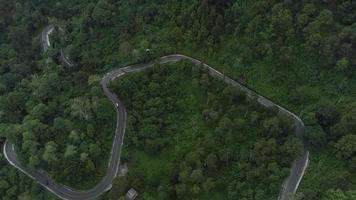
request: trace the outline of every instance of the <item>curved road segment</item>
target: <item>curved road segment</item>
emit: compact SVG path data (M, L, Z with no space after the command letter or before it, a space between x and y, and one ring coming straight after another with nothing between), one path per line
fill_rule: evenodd
M50 46L49 35L53 32L54 28L53 26L47 26L47 28L46 26L42 32L41 37L41 39L44 52L46 52Z
M251 98L256 98L259 103L267 107L277 107L281 113L291 116L294 119L296 135L302 139L303 133L304 125L300 118L293 113L282 107L274 103L265 97L248 88L242 84L226 76L220 72L196 59L183 55L177 54L173 54L158 58L148 62L132 65L121 68L115 69L107 73L102 79L100 83L106 96L110 99L116 108L117 118L117 124L110 158L106 175L102 179L96 186L89 190L85 191L77 191L68 187L55 183L46 173L40 170L34 170L27 168L20 163L17 159L13 144L6 141L3 147L4 156L10 164L36 181L41 185L61 199L74 200L79 200L94 199L110 189L112 182L117 175L120 162L121 149L123 142L125 132L126 114L126 110L124 105L118 97L108 89L108 83L113 80L128 73L138 72L154 66L154 65L180 61L183 60L188 60L197 65L201 65L207 68L210 75L217 78L221 79L228 84L238 87L243 91ZM281 200L288 200L289 195L295 193L301 180L306 168L308 164L309 152L303 147L300 155L293 163L290 171L290 175L284 180L278 199ZM44 49L49 48L48 35L52 30L47 27L42 35Z
M50 47L52 45L50 44L49 35L54 31L54 27L52 26L48 26L44 28L41 35L42 46L45 53ZM60 59L65 65L69 67L73 67L75 64L70 60L68 56L65 55L64 49L60 49Z

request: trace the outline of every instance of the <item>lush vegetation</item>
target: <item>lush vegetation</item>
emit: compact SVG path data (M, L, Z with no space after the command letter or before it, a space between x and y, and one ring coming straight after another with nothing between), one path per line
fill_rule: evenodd
M122 97L128 111L128 124L125 139L125 147L127 152L124 158L130 163L126 185L118 184L123 189L133 187L138 190L142 199L276 199L284 178L288 175L291 164L300 151L301 142L294 134L294 121L287 116L277 114L273 108L268 109L258 104L256 100L247 98L245 94L239 90L209 76L203 67L184 63L171 66L158 66L140 73L127 75L113 83L114 91ZM113 188L112 193L116 194L120 192Z
M96 184L106 172L107 164L116 123L114 106L103 93L99 84L101 77L94 71L87 68L75 69L65 68L47 59L47 55L42 55L39 37L42 29L48 22L38 9L34 9L32 4L22 3L15 4L10 1L1 1L2 8L1 35L1 72L0 85L1 89L0 104L1 114L0 125L1 145L5 141L5 137L14 144L19 160L25 165L33 169L45 169L53 179L60 183L79 189L90 188ZM23 175L19 175L16 169L7 164L2 154L0 172L1 176L0 189L1 199L49 199L48 195L43 196L43 192L39 192L38 184L29 184L33 181ZM54 49L50 53L57 56L58 49Z
M16 143L16 149L23 163L46 168L58 181L79 187L90 187L103 172L112 138L112 119L100 124L98 112L92 104L96 104L111 113L111 107L103 96L97 82L101 74L112 68L172 52L184 53L205 61L292 110L302 117L307 126L306 138L311 152L311 162L300 188L297 199L333 199L352 198L352 190L356 189L355 157L356 113L355 97L356 85L356 4L354 0L321 1L309 0L294 2L287 0L204 0L200 1L126 0L119 1L107 0L65 0L61 1L21 0L0 0L0 94L1 126L0 137L1 143L7 138ZM1 178L0 187L1 197L5 199L27 198L48 199L47 193L40 192L37 185L8 165L1 156L0 169ZM40 47L40 31L48 24L60 25L64 32L52 35L53 49L43 56ZM56 154L57 162L84 174L81 181L67 177L47 159ZM78 66L70 70L58 66L58 47L64 47ZM85 159L91 147L101 147L98 159L91 154ZM95 165L95 178L84 175L92 170L90 160ZM81 105L84 116L71 111ZM54 62L46 64L46 56L51 56ZM90 119L83 118L88 110ZM90 133L94 133L98 138L93 140ZM148 48L152 49L149 55L144 52ZM78 135L79 141L75 141L73 135ZM82 157L87 161L75 162Z

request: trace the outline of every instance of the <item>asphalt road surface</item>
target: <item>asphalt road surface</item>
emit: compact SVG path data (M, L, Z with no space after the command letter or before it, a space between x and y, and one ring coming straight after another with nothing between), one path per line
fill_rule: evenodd
M70 60L68 56L66 56L63 49L61 49L60 52L60 59L65 65L69 67L73 67L74 65L74 63Z
M44 28L41 35L42 49L43 47L44 52L46 52L50 46L50 44L49 35L53 32L54 28L53 26L48 26ZM60 51L60 59L62 62L64 64L69 67L72 67L76 65L70 60L68 56L66 56L64 51L62 48Z
M42 45L44 52L46 52L50 46L49 35L53 32L54 28L53 26L48 26L44 28L41 35L41 39Z
M294 120L295 124L295 132L298 137L302 138L303 134L304 125L300 118L293 113L282 107L274 103L265 97L248 88L242 84L226 76L220 72L196 59L184 55L176 54L167 55L148 62L126 66L126 67L115 69L107 73L102 79L100 83L105 94L111 101L116 109L117 117L117 124L115 134L113 140L112 149L106 174L98 184L90 190L84 191L78 191L56 183L42 170L32 170L25 167L17 160L14 146L10 142L6 141L3 148L4 155L9 163L36 181L41 185L61 199L76 200L94 199L110 189L112 182L117 175L119 169L121 150L125 133L126 115L126 110L124 105L118 97L108 89L108 83L113 80L128 73L137 72L152 67L156 64L161 64L173 62L177 62L183 60L188 60L197 65L201 65L207 68L210 75L221 79L227 83L240 88L242 90L251 98L256 98L259 103L267 107L277 107L281 113L291 116ZM283 183L279 196L279 200L287 200L289 195L295 193L302 178L308 163L309 152L303 147L298 158L294 162L291 167L290 174ZM48 42L42 42L44 46ZM48 38L42 36L43 39Z

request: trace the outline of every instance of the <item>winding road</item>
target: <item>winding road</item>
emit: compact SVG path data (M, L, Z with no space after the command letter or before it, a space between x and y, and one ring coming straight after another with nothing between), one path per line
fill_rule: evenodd
M41 35L41 39L42 45L44 52L46 52L50 46L49 35L53 32L54 28L53 26L48 26L44 28Z
M294 120L295 126L295 133L301 139L303 135L304 125L301 119L293 113L282 107L274 103L267 98L259 94L240 83L231 79L220 72L196 59L180 54L173 54L164 56L151 61L127 66L122 68L115 69L107 73L102 79L100 83L105 94L111 101L116 109L117 117L117 122L116 129L113 141L111 154L106 174L96 186L89 190L85 191L78 191L56 183L44 172L40 170L32 170L22 165L17 159L14 147L9 141L6 141L3 147L4 156L10 164L36 181L41 185L61 199L74 200L81 200L94 199L110 189L113 181L117 174L119 169L121 150L125 133L126 115L126 110L124 105L118 97L108 89L108 83L113 80L128 73L138 72L154 66L154 65L181 61L182 60L188 60L197 65L202 65L207 68L210 75L217 78L221 79L228 84L238 87L243 91L251 98L256 98L259 103L267 107L277 107L281 113L291 116ZM303 147L300 155L293 163L290 171L290 175L284 180L279 196L278 200L288 200L288 196L295 193L302 178L308 164L309 152ZM47 27L43 30L42 37L43 50L47 50L50 46L48 35L52 32L53 28Z
M51 44L50 45L49 35L54 32L54 27L52 26L48 26L44 28L41 34L41 40L44 53L45 52L50 48ZM60 49L60 57L59 57L62 63L69 67L72 67L76 65L70 60L68 56L65 55L64 49Z

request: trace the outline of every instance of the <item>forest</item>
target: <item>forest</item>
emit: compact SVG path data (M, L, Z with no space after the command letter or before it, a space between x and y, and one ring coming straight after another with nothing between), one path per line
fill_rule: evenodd
M157 66L140 73L130 74L112 83L113 90L121 96L127 108L128 116L128 122L125 140L125 153L121 161L128 162L128 176L122 179L112 191L113 199L131 187L137 188L142 199L259 199L277 199L281 184L288 174L292 161L300 154L301 142L294 134L294 124L292 118L278 113L275 109L262 107L255 99L248 99L246 94L235 87L229 86L221 81L211 77L203 67L185 63Z
M352 0L321 1L309 0L295 2L288 0L204 0L200 1L176 0L120 0L65 0L61 1L47 0L0 0L0 145L7 139L15 143L17 154L23 163L32 168L44 168L58 182L80 189L91 188L104 174L111 145L115 123L114 108L104 95L99 84L102 75L111 69L133 63L145 61L169 53L183 53L207 62L221 71L291 110L303 119L306 126L304 138L311 154L309 166L294 199L303 200L344 200L355 199L356 179L356 2ZM134 178L143 171L139 167L152 157L152 152L169 144L174 128L172 121L162 122L158 118L135 122L132 117L143 117L145 108L126 102L131 109L143 113L130 114L129 122L137 126L128 133L125 142L128 152L137 164L128 180L129 184L140 186ZM0 158L0 195L2 199L56 199L30 179L9 165L1 153ZM225 188L214 187L215 198L236 197L251 199L254 192L268 199L275 199L278 182L285 174L279 174L279 178L273 177L260 177L261 183L269 179L272 188L253 187L253 192L232 194L244 187L250 188L252 179L230 176L235 182L217 179L220 170L200 171L209 178L209 182ZM157 175L142 178L151 182L147 187L147 198L157 195L179 195L173 187L177 183L178 190L183 188L182 184L196 185L199 190L197 198L204 198L204 184L207 180L192 182L165 180L161 193L157 193ZM181 155L179 161L187 163L174 171L167 163L166 173L189 174L192 167L198 168L197 164L188 162L190 156L204 155L200 157L202 166L212 150L207 147L206 152L194 152L186 158L185 152L166 151L168 155L159 155L156 159L164 159L169 155ZM50 24L63 29L51 35L52 48L43 55L40 38L42 29ZM64 67L58 62L59 48L64 48L76 65L72 68ZM184 95L185 90L179 91L176 84L167 89L178 93L160 95L161 102L152 99L149 106L155 107L174 95ZM143 101L122 85L122 89L116 88L119 96L127 100ZM198 126L209 127L200 131L213 135L220 122L207 123L201 117ZM234 158L230 163L245 163L242 167L254 169L248 173L260 173L252 163L244 162L242 158ZM151 138L139 140L145 130L164 137L161 142ZM115 189L102 197L102 199L118 198ZM202 137L191 146L198 147L211 138ZM180 80L190 75L185 73L175 79L188 83L192 80ZM226 169L230 167L219 162L215 169ZM164 107L154 112L167 112L174 108ZM133 75L138 89L146 90ZM154 92L146 98L157 98ZM151 120L158 126L147 126ZM276 158L269 157L265 164ZM202 114L202 110L196 110L196 114ZM118 180L114 185L120 185L122 181ZM53 62L46 62L49 56ZM228 98L222 94L218 98ZM142 149L142 141L147 149ZM286 165L277 162L282 168Z

